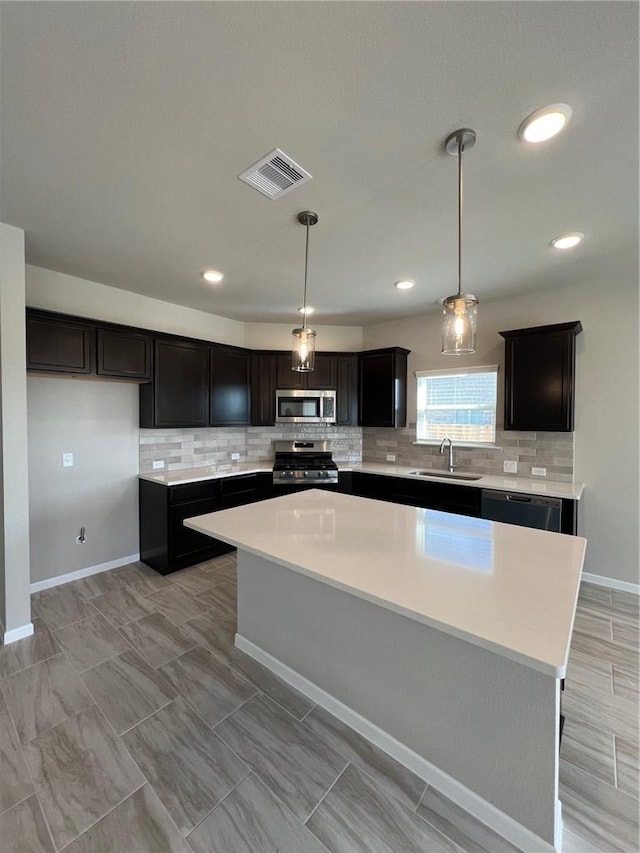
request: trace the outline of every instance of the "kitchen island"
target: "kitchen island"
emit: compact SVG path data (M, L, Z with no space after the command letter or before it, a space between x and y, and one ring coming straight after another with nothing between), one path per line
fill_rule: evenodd
M558 782L560 680L564 677L585 549L585 539L323 491L312 490L186 520L186 526L238 546L238 612L236 645L345 721L524 850L551 850L559 845L561 827Z

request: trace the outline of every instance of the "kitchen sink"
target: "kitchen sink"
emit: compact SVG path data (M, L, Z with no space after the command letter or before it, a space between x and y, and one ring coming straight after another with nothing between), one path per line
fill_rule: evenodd
M424 470L410 471L410 475L415 475L438 478L474 481L481 479L482 475L458 473L459 472L448 472Z

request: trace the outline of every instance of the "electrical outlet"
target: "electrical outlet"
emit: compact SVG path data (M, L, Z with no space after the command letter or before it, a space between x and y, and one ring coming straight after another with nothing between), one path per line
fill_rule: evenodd
M231 456L231 460L234 461L238 461L240 458L240 454L238 453L232 453Z
M506 459L503 463L503 469L504 473L517 473L517 461L506 461Z
M546 477L546 468L542 467L532 467L531 472L532 476L535 476Z
M154 460L153 463L153 470L157 470L162 469L165 467L165 462L162 460Z
M62 467L72 467L74 464L74 457L72 452L67 452L62 454Z
M386 461L389 462L395 462L396 460L396 455L394 454L386 454Z

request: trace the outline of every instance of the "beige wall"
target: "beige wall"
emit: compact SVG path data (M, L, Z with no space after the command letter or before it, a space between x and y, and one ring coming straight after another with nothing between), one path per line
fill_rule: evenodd
M295 325L301 325L292 314L292 322L288 324L258 323L245 323L246 345L252 349L266 349L287 350L291 349L292 340L291 332ZM317 331L316 346L317 351L333 351L356 352L362 349L363 331L362 327L350 326L322 326L311 321L310 325Z
M30 374L27 381L28 401L31 581L35 582L134 555L139 551L137 484L138 462L138 386L134 384L35 376ZM63 452L74 453L74 467L62 467ZM83 525L86 529L87 543L78 546L74 541Z
M457 359L456 364L504 364L504 344L497 331L577 320L581 320L584 330L577 338L576 386L575 479L586 484L585 495L579 506L579 532L588 539L585 572L637 584L639 579L638 534L638 448L639 423L638 412L639 362L638 357L638 274L623 282L595 282L576 287L480 303L478 322L478 349L475 355ZM416 401L413 371L446 367L452 358L440 354L440 314L436 312L412 318L370 326L364 329L365 348L393 345L410 347L408 421L416 421Z
M27 421L25 365L25 320L24 311L25 287L24 232L20 229L0 223L0 504L2 511L0 527L0 617L5 631L5 641L12 641L31 632L29 586L28 514L29 510L26 425Z

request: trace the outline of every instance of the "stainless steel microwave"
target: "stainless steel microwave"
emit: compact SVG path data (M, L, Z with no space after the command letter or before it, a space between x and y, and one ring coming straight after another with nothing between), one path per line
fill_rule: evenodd
M336 422L336 390L276 390L276 423L294 423L298 424L311 423L323 423L332 424Z

